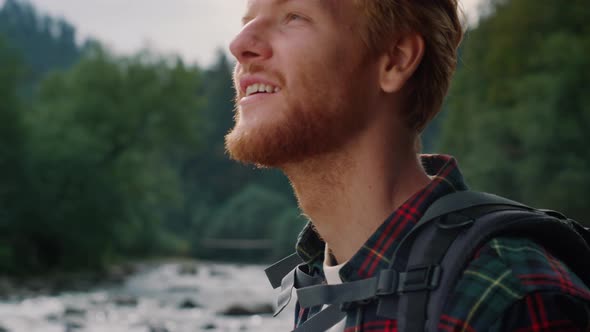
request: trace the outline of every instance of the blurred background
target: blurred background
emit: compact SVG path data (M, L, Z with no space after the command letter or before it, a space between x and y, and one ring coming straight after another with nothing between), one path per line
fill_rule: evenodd
M232 36L240 30L243 1L191 0L146 1L0 0L0 332L59 331L144 331L148 332L219 331L284 331L290 327L291 313L271 320L273 294L262 273L263 265L292 252L297 234L304 224L287 181L279 172L242 166L226 159L222 138L232 125L233 93L231 78L233 60L226 51ZM590 149L590 25L590 7L586 0L463 0L469 28L460 52L459 68L443 111L424 134L424 150L455 155L472 189L495 192L534 206L559 210L580 221L590 224Z

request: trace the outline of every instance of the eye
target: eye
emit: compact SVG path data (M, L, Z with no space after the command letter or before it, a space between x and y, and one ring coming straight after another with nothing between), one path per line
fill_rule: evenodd
M306 18L298 14L294 13L290 13L285 16L285 22L288 23L293 21L297 21L306 20Z

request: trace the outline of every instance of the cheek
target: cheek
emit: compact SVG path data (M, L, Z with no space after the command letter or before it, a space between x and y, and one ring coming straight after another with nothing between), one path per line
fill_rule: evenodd
M330 38L311 38L304 40L291 41L281 45L281 58L278 63L283 70L288 87L288 96L289 104L304 105L310 106L310 103L318 103L322 105L326 103L339 103L357 93L361 89L361 85L369 83L367 76L367 69L361 62L363 55L359 46L349 40L345 40L340 37L334 36Z
M344 82L348 80L344 64L340 56L336 56L329 53L321 54L307 54L299 58L292 67L292 85L293 91L299 93L304 92L311 95L325 94L329 95L338 90L337 88L343 85Z

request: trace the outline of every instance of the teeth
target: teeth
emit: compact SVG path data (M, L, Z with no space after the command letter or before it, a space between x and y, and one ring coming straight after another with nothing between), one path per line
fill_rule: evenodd
M258 84L253 84L255 85L248 86L246 90L246 95L248 96L258 91Z
M251 95L259 92L262 93L276 93L280 91L280 88L271 86L272 85L260 84L256 83L251 85L246 88L246 96L250 96Z

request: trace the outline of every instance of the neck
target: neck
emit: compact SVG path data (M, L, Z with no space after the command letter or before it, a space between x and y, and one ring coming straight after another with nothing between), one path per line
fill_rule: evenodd
M289 177L301 208L314 225L319 234L327 244L338 262L346 262L355 254L391 213L411 196L428 184L430 180L424 171L415 152L413 135L400 135L403 131L380 128L369 128L341 151L325 155L300 163L283 167L283 171Z

